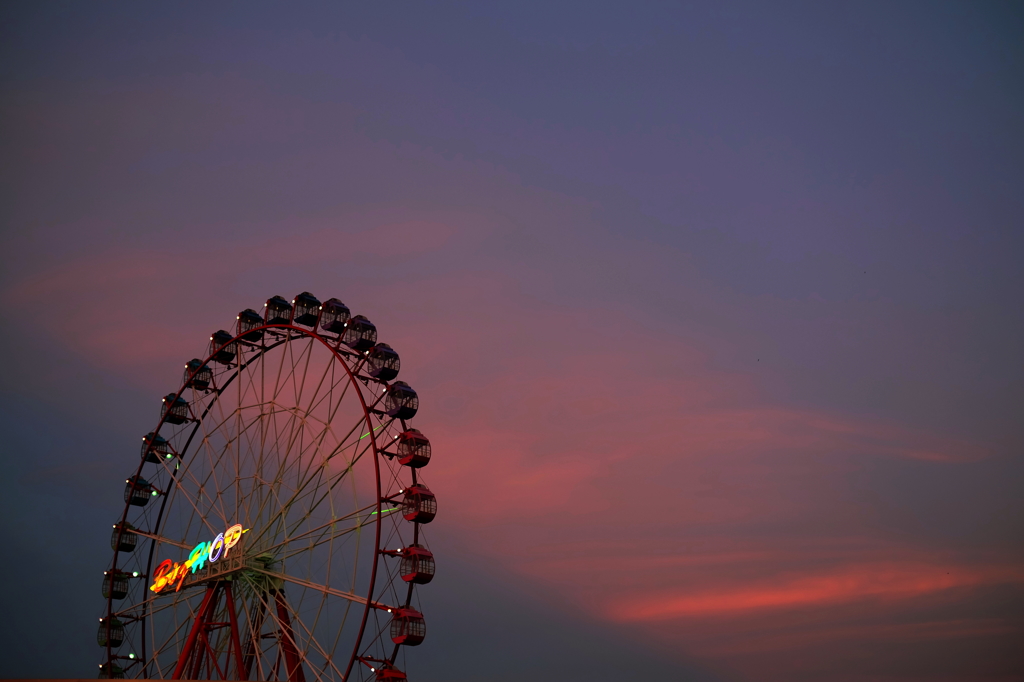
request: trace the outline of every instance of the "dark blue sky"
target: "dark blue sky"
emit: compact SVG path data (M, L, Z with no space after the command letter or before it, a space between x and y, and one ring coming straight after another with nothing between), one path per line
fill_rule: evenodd
M653 675L726 680L1011 679L1024 673L1014 647L1024 633L1024 523L1018 499L1024 482L1024 277L1019 262L1024 249L1024 15L1014 3L628 3L104 4L9 2L0 9L0 280L6 307L2 399L6 473L0 484L3 541L15 557L4 566L8 585L0 676L86 676L100 657L92 641L109 524L139 435L152 428L158 402L210 332L274 294L338 296L376 321L424 398L423 422L438 450L429 478L446 511L432 530L442 572L425 597L432 636L411 659L415 679L622 679ZM478 504L482 485L506 508Z

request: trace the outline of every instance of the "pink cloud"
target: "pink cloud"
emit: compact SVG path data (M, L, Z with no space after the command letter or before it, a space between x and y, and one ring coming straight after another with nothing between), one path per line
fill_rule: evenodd
M833 642L879 642L898 643L902 645L932 642L960 642L972 639L1014 636L1018 631L1013 623L1001 618L971 618L964 619L898 623L873 623L869 625L837 626L826 624L793 632L775 633L711 644L707 651L717 657L724 657L766 652L797 650Z
M609 607L610 618L624 621L653 621L666 619L717 616L736 616L748 611L815 607L820 608L862 599L890 600L910 598L960 587L1024 582L1024 569L1017 567L994 567L972 568L961 566L948 567L925 563L873 564L843 566L827 572L786 578L758 585L745 585L726 590L673 591L655 595L646 594L630 598L616 598Z

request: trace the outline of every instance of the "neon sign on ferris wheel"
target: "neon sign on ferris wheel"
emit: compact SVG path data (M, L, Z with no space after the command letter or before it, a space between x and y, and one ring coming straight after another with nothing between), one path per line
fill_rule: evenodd
M154 581L149 589L155 593L159 593L170 585L175 584L175 591L179 591L188 575L204 568L207 562L211 564L227 557L230 550L237 545L244 533L249 531L240 524L236 524L216 536L214 540L201 542L193 548L187 560L181 563L174 562L169 559L163 561L154 572Z

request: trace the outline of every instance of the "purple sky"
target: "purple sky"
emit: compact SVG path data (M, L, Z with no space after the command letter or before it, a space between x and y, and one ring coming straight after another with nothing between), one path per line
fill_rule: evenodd
M431 635L408 659L413 680L1020 680L1024 675L1024 362L1024 13L1013 3L530 3L192 4L7 2L0 9L0 283L4 305L2 539L7 552L0 677L88 677L100 657L93 640L109 531L140 436L155 424L160 396L177 389L181 364L201 351L209 334L274 294L336 296L375 322L424 402L416 423L435 443L427 478L442 508L430 535L440 574L421 594Z

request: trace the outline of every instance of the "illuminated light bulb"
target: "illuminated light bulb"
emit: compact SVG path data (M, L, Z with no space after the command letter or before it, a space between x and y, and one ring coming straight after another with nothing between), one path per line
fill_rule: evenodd
M135 658L135 654L134 653L130 653L129 655L129 659L133 659Z
M375 672L375 668L371 666L370 668L371 672Z
M158 495L158 491L153 490L151 494L153 495L151 496L156 496Z
M132 573L133 578L134 577L139 577L139 573L140 572L136 571Z

